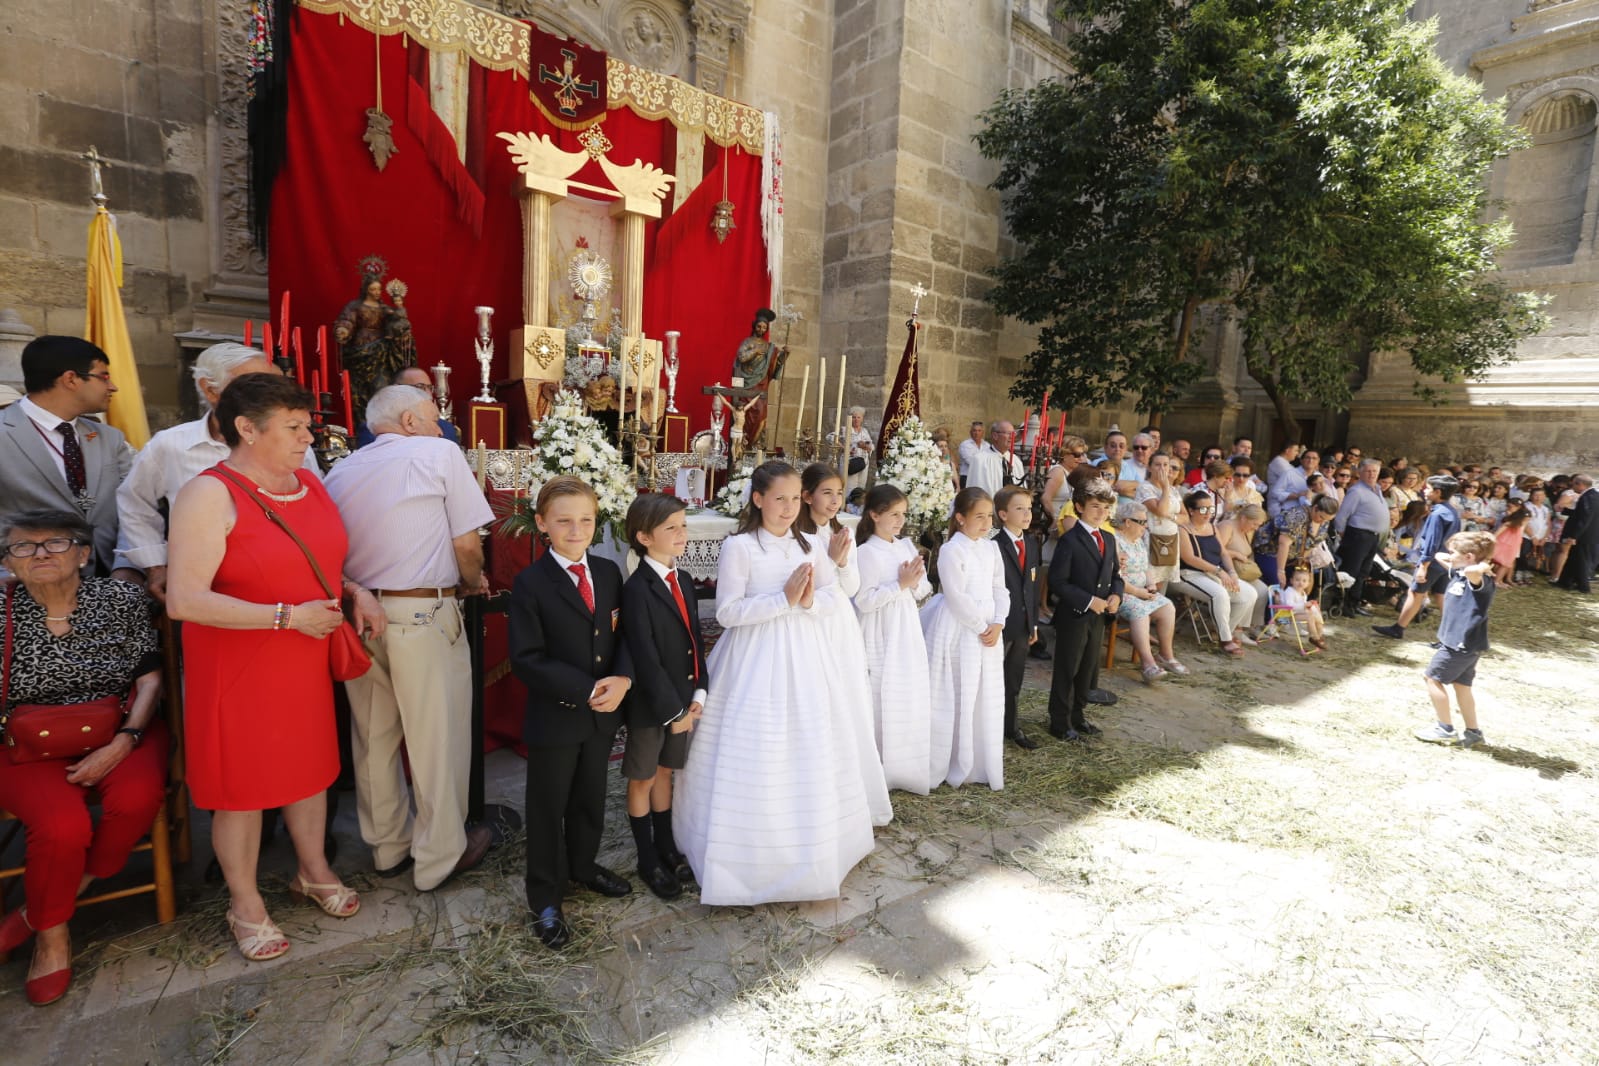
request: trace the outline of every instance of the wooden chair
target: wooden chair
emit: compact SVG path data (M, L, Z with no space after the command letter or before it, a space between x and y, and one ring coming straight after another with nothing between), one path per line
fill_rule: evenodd
M1129 651L1128 663L1136 668L1139 664L1137 650L1130 638L1130 623L1117 617L1113 616L1105 627L1106 633L1106 641L1105 668L1112 671L1115 667L1115 658L1118 639L1126 637Z
M164 648L162 708L171 739L166 800L158 810L147 838L133 848L133 852L151 852L152 876L147 882L80 897L78 907L149 893L155 896L157 921L166 925L176 918L174 862L187 862L191 852L191 830L187 789L184 775L183 714L180 662L176 628L163 614L158 621ZM0 915L5 914L10 893L21 883L26 864L0 869ZM0 809L0 854L5 854L24 825L8 812Z

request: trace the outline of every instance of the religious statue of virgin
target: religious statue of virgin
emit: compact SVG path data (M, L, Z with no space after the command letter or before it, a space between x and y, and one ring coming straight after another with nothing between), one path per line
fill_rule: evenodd
M350 374L353 409L358 419L362 418L366 403L377 389L388 383L399 370L415 364L415 352L410 323L404 305L407 288L398 278L388 283L387 292L394 303L385 303L383 279L388 265L380 257L370 256L360 262L362 296L346 304L334 323L334 336L342 354L343 368Z

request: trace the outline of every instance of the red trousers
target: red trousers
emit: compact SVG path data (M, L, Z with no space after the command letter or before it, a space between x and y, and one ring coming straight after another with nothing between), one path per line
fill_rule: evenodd
M170 737L164 722L152 721L141 744L95 786L102 810L98 826L93 825L88 800L89 790L67 781L67 767L76 760L63 758L14 765L9 750L0 746L0 807L16 816L25 826L26 848L24 883L29 926L46 930L72 918L82 876L109 877L123 868L133 847L149 830L165 794Z

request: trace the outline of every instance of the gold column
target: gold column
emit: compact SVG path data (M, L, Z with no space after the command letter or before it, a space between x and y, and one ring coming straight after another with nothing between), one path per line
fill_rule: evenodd
M624 332L629 335L643 335L642 321L644 257L644 232L645 216L635 210L624 199L613 206L611 215L620 220L623 272L620 308L623 313Z

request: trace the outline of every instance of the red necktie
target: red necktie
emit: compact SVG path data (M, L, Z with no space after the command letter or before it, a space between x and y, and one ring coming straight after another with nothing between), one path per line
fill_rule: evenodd
M1090 531L1100 555L1103 557L1104 553L1104 546L1101 533L1096 529Z
M671 589L680 617L689 633L692 646L694 628L690 620L685 600L680 589L675 571L669 571L665 577L667 582ZM698 668L696 660L695 673L695 681L698 682Z
M1018 563L1019 569L1025 573L1026 566L1025 543L1023 539L1019 539L1015 542L1018 558Z
M574 564L569 567L569 571L577 577L577 588L580 595L592 615L595 609L595 601L592 586L586 572L584 564Z

